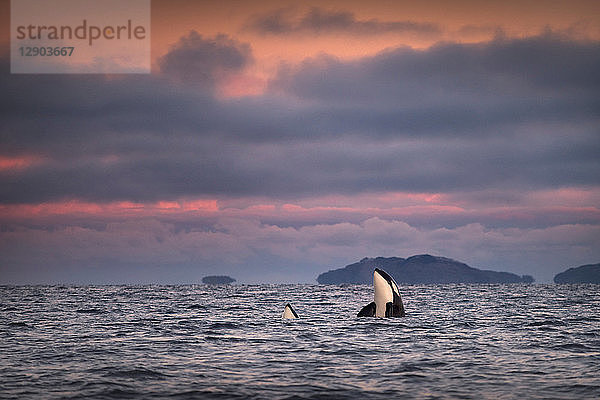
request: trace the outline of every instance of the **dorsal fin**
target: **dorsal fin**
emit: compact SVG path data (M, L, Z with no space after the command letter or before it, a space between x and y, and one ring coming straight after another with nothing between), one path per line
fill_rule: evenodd
M287 303L284 309L284 311L282 317L282 318L287 319L294 319L299 318L296 312L289 303Z

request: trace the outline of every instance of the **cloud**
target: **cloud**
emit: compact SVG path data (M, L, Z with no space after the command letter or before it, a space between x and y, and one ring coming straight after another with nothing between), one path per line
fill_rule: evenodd
M441 36L441 29L437 24L425 22L405 21L381 21L377 19L360 20L355 17L354 13L347 11L341 11L325 10L314 6L298 19L289 9L281 9L252 17L246 22L245 29L263 34L287 35L294 34L309 34L313 35L332 34L373 35L391 33L412 34L430 38Z
M565 113L571 113L577 108L584 106L589 113L596 104L597 98L594 94L600 85L600 80L594 72L600 61L600 45L596 42L577 42L549 33L542 36L511 40L497 39L489 42L473 44L442 43L425 50L417 50L406 47L385 51L375 56L352 61L344 61L328 56L308 59L298 66L283 68L275 81L270 84L272 88L307 100L333 102L338 105L371 104L396 111L406 108L410 112L420 109L424 111L445 111L457 115L452 125L457 126L457 120L465 119L467 123L479 122L472 117L484 113L485 119L507 117L503 112L517 117L545 115L544 111L554 112L566 106ZM576 100L574 105L565 104Z
M190 197L240 197L265 196L280 199L308 198L335 194L352 195L377 192L458 193L503 193L506 198L524 191L598 186L600 143L598 139L600 46L595 42L575 42L556 35L513 40L497 40L476 45L447 43L423 50L400 48L357 60L343 61L327 56L282 69L266 93L259 96L222 100L209 91L186 85L175 85L162 74L146 76L38 76L0 75L0 117L4 128L0 133L0 157L36 159L22 168L0 171L0 202L5 203L37 203L75 199L96 202L123 201L152 202ZM214 46L198 35L190 34L170 54L186 61L199 49L204 61L214 49L214 69L241 68L246 58L227 62L239 46L224 38ZM187 70L168 57L163 61L184 77Z
M326 55L282 67L259 95L235 98L218 96L218 89L230 76L243 72L253 60L250 47L228 36L204 37L192 32L180 40L159 62L160 69L151 75L25 75L0 73L0 278L3 283L82 282L197 282L203 275L228 273L242 282L270 281L311 282L318 273L370 256L407 256L424 252L451 257L477 267L531 274L544 282L567 267L598 261L600 148L598 129L600 121L600 44L596 41L576 41L550 31L538 36L510 40L502 37L476 44L440 43L428 49L392 48L373 56L345 61ZM282 14L265 29L284 34L375 34L393 32L436 35L436 29L375 20L359 20L353 14L316 9L297 19Z
M286 282L313 282L318 273L354 262L366 256L408 256L421 253L428 253L448 256L480 268L532 274L539 280L550 281L554 275L575 263L585 263L600 257L599 249L600 227L588 225L561 225L544 229L488 228L476 223L450 228L417 228L399 220L389 220L373 217L354 223L313 224L300 227L287 227L264 223L252 218L221 218L205 228L179 229L174 224L151 218L142 218L136 221L114 222L94 227L75 225L51 228L21 228L5 231L0 236L0 270L3 282L22 283L40 282L71 283L84 281L98 283L130 281L129 273L138 274L133 281L182 282L198 281L202 276L218 272L231 274L242 282L250 282L276 280ZM287 275L281 276L281 271L287 271Z
M171 48L168 53L158 59L158 63L161 73L168 76L179 80L188 84L193 83L208 86L213 86L216 80L223 79L228 75L242 70L252 62L252 52L249 44L240 42L224 34L219 34L211 38L206 38L192 30L187 36L181 38Z

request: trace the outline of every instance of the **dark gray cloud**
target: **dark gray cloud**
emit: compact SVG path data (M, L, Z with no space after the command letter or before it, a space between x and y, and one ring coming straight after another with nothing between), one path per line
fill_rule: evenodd
M262 34L275 34L279 35L298 34L308 34L317 35L338 33L360 35L371 35L387 33L406 33L429 37L439 37L441 33L440 27L436 24L432 23L409 21L383 21L376 19L360 20L355 17L354 13L347 11L339 11L325 10L314 6L301 17L296 18L290 10L286 9L277 10L264 14L254 16L247 22L245 28Z
M184 63L191 58L219 68L242 68L252 55L228 57L241 47L228 38L213 46L192 33L163 58L164 73L148 76L46 76L0 75L1 156L37 156L42 161L28 168L0 171L0 202L5 203L36 203L62 199L154 201L189 196L267 196L287 198L381 191L459 192L464 191L517 191L578 186L597 187L600 174L600 142L598 129L600 117L600 45L595 42L574 42L551 34L519 40L497 40L479 45L441 44L423 51L401 48L351 62L325 57L305 61L297 66L281 70L264 95L231 100L217 100L209 89L172 83L165 73L169 71L183 79L189 71Z
M244 69L252 60L251 47L246 43L242 43L224 34L220 34L214 37L205 37L192 30L187 36L183 37L171 48L169 52L158 60L161 73L178 79L187 83L198 83L203 85L212 86L216 80L233 72L237 72Z
M373 102L378 106L391 103L396 108L433 106L452 104L474 106L473 99L478 96L490 108L496 108L502 100L510 103L520 100L516 107L533 106L533 100L545 105L569 95L568 100L588 101L588 106L598 106L597 99L594 95L600 86L600 79L595 71L600 61L600 44L573 42L551 34L543 36L518 40L498 40L476 44L443 43L426 50L403 48L385 51L371 58L347 62L326 56L307 60L299 66L284 68L272 87L306 99L327 101L344 104Z

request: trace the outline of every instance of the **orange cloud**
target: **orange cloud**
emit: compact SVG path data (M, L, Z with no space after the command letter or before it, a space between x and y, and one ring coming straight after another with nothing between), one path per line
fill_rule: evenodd
M586 38L600 39L600 29L594 19L600 12L600 3L583 0L553 1L551 5L513 0L498 2L474 2L470 0L443 2L436 0L418 1L371 2L340 0L307 0L300 5L292 0L241 2L234 1L208 2L192 2L180 0L154 0L152 4L152 51L155 59L165 54L171 45L193 30L205 36L212 36L223 33L250 45L257 64L258 76L271 76L281 62L295 63L307 57L314 57L324 53L346 59L372 55L385 49L403 46L426 48L440 41L475 42L491 40L499 31L510 37L535 36L545 29ZM266 35L247 29L249 23L266 16L277 16L279 12L295 21L313 22L308 25L314 27L315 19L331 29L321 29L318 34L300 32L291 38L287 35ZM226 97L253 94L260 86L259 82L231 83L231 87L223 89ZM411 26L418 31L419 27L439 27L440 31L433 35L413 34ZM405 29L396 29L399 21L409 21ZM369 34L359 34L369 27L380 27ZM354 28L354 33L342 30L344 24Z

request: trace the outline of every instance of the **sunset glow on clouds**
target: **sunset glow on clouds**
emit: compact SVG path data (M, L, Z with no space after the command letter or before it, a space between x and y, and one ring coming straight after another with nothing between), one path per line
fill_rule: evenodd
M217 7L179 2L152 2L154 70L151 75L9 75L6 67L0 76L1 110L0 154L0 280L4 283L42 283L197 282L206 274L228 274L243 282L313 282L318 273L371 256L406 256L427 253L451 257L477 267L532 275L543 283L565 268L600 260L600 54L599 5L582 2L552 2L553 6L531 12L532 3L505 2L476 7L471 3L363 3L337 2L299 5L273 2L240 5L225 1Z

